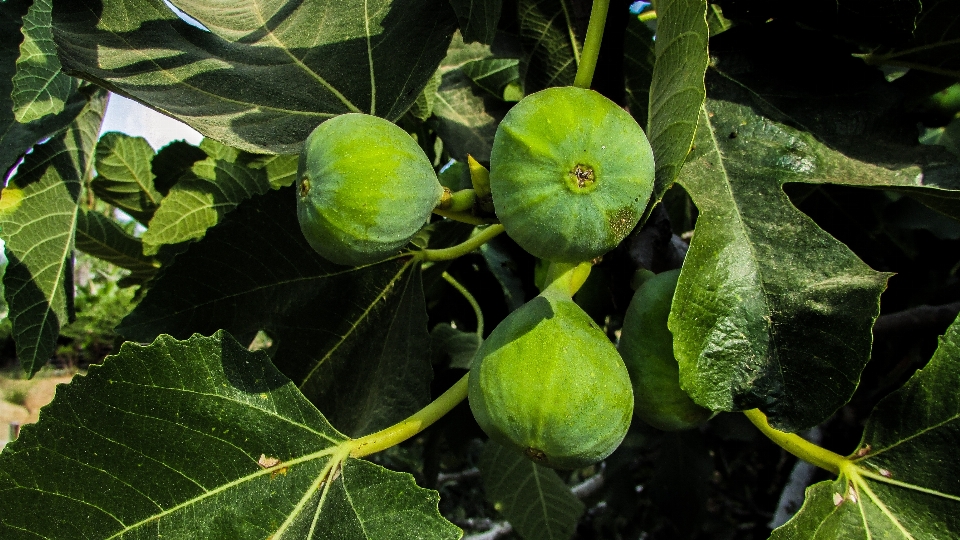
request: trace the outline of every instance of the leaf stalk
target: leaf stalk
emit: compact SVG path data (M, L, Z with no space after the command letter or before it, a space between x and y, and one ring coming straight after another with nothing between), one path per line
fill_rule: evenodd
M406 419L383 430L348 442L351 447L350 456L356 458L360 458L389 448L403 442L419 433L441 418L467 397L468 387L468 373L441 395L432 402Z
M589 89L591 85L595 70L602 40L610 0L594 0L592 7L582 54L574 81L574 86L582 88Z
M501 233L505 230L502 224L495 224L489 226L474 236L468 239L462 243L448 248L436 249L426 249L416 252L416 256L422 261L441 261L452 260L468 254L477 249L487 242Z
M835 474L839 474L851 460L808 441L795 434L782 432L770 426L764 413L757 409L743 411L746 416L763 434L780 447L802 460Z

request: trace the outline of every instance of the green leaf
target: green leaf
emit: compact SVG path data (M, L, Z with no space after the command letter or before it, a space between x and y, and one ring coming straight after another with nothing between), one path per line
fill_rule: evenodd
M576 27L570 0L518 0L518 16L521 47L525 56L521 65L521 74L525 93L530 94L548 87L572 85L575 78L586 29Z
M464 332L455 328L450 323L442 323L436 325L430 333L431 349L440 362L452 368L469 370L474 356L482 341L481 337L473 332Z
M913 39L901 46L880 48L862 57L868 64L897 66L931 72L960 79L960 4L951 0L926 0L917 3L921 8L920 14L916 18L911 34Z
M148 225L148 229L142 236L145 255L155 255L163 245L178 243L201 238L209 228L215 225L241 202L254 196L262 194L273 188L271 180L268 176L268 168L261 162L254 167L248 166L249 155L242 159L218 146L207 159L195 162L189 171L170 190L167 196L163 198ZM279 175L274 171L274 176L288 176L285 171ZM289 158L282 163L289 166ZM218 156L217 151L226 151Z
M798 539L953 538L960 536L960 466L956 458L960 437L960 395L957 391L960 380L960 322L955 321L940 340L940 346L926 367L915 373L904 386L881 401L868 419L859 448L836 481L822 482L808 488L803 507L792 520L774 532L771 538L778 540Z
M489 440L484 446L479 465L487 499L495 508L504 515L521 537L527 540L565 540L572 537L578 521L584 510L584 506L554 470L536 464L519 453Z
M824 178L825 171L797 165L794 148L789 143L777 147L759 144L752 137L765 137L776 128L771 121L754 116L749 108L727 102L708 100L702 111L694 151L679 180L699 210L694 236L685 260L668 323L674 335L674 352L680 364L681 385L697 403L714 410L742 410L760 407L780 430L795 431L818 424L848 401L869 358L872 338L871 329L879 310L879 298L889 275L871 270L844 245L829 235L792 205L780 185L806 178Z
M181 342L164 335L148 346L125 343L119 353L59 390L38 424L25 427L20 438L0 453L0 535L6 539L49 538L53 539L137 537L263 539L318 539L459 538L460 531L437 513L438 493L418 488L410 475L392 472L370 463L347 458L351 446L272 364L264 352L250 352L225 332L210 337L194 336ZM50 507L57 507L57 519L50 519Z
M709 31L706 19L707 0L659 0L657 4L657 27L655 47L656 57L649 94L648 125L646 132L654 152L656 164L656 173L653 200L658 202L677 177L694 140L699 112L705 98L704 74L709 60L707 49Z
M165 197L181 177L185 173L197 162L207 158L207 153L197 147L183 141L174 141L160 149L156 154L151 162L151 171L154 176L154 188Z
M264 169L267 179L272 189L277 189L291 185L295 182L299 163L299 154L292 155L276 155L259 157L248 163L248 167L255 169Z
M433 113L433 109L436 98L436 94L441 81L440 71L434 73L434 75L427 83L415 102L411 107L410 111L412 115L422 121L427 120Z
M21 165L17 174L3 190L0 200L0 229L9 261L3 280L19 358L24 370L31 375L37 372L53 354L60 329L72 315L72 255L81 184L91 173L93 150L106 101L106 93L101 91L67 131L36 148Z
M90 101L94 89L88 86L84 90L76 92L69 98L63 112L26 124L22 124L16 120L11 97L13 90L13 80L17 72L17 63L20 53L19 48L24 36L21 32L22 17L27 14L31 2L24 0L9 0L0 4L0 173L5 173L14 166L19 158L39 141L56 133L71 123Z
M496 34L502 7L502 0L449 0L459 20L460 29L466 43L478 41L486 44L491 44Z
M710 2L707 7L707 14L706 14L710 37L712 37L728 30L733 26L733 22L725 18L719 5Z
M143 137L134 137L118 132L109 132L102 136L96 146L96 168L98 176L90 183L94 193L103 200L121 209L144 224L150 220L160 203L162 196L154 187L154 176L151 170L151 161L154 157L154 150Z
M142 283L150 279L159 269L160 264L158 260L142 255L143 248L141 240L130 235L112 219L93 211L80 211L77 216L75 243L79 250L131 271L131 275L126 278L128 283Z
M511 58L488 58L469 62L460 69L478 86L497 98L502 98L505 87L519 80L519 60Z
M292 186L248 200L166 267L136 309L119 325L118 332L130 339L147 343L163 332L182 339L196 332L209 334L221 328L247 340L263 329L275 343L274 361L342 432L355 436L376 431L408 416L429 402L429 383L432 375L426 314L419 270L408 257L354 269L327 262L309 247L301 232L295 211L296 197Z
M647 126L649 101L649 94L656 57L654 47L654 34L648 27L646 23L640 21L638 17L631 16L628 20L624 38L624 72L628 110L641 126Z
M444 143L445 148L456 161L466 162L468 153L480 162L488 162L497 126L508 108L500 99L483 91L476 86L465 70L479 62L494 61L489 46L477 44L465 44L457 33L452 41L450 48L438 71L441 81L433 102L434 119L432 125ZM481 70L474 73L478 75L483 74Z
M52 114L57 114L63 111L66 103L78 87L79 81L62 73L51 28L51 0L35 0L24 18L22 31L24 39L20 46L20 54L16 67L17 72L13 79L13 89L12 96L16 121L25 124Z
M176 5L208 28L209 32L186 24L160 0L56 0L53 9L54 35L65 71L99 83L187 123L205 135L240 149L264 153L298 153L311 130L325 119L347 112L365 112L396 121L410 106L442 60L457 20L447 0L378 0L345 3L333 0L293 3L244 0L226 4L183 0Z

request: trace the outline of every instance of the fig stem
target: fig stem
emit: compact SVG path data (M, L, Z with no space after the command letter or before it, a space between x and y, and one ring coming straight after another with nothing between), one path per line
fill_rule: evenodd
M377 432L348 442L351 448L350 457L360 458L392 447L414 436L441 418L467 397L468 389L468 373L441 395L422 409L405 419L389 427Z
M583 49L574 82L574 86L586 89L590 88L594 74L601 45L609 4L609 0L594 0L593 2Z
M452 220L474 225L486 225L492 223L493 220L476 216L471 212L457 212L438 208L434 208L433 213Z
M426 249L416 252L416 256L422 261L442 261L455 259L470 253L501 233L505 231L502 224L494 224L487 227L462 243L448 248L436 249Z
M807 462L835 474L839 474L851 460L819 446L806 440L795 434L782 432L770 426L764 413L757 409L744 411L745 416L768 438L786 451Z
M547 272L547 276L545 281L544 292L550 289L558 292L570 298L582 287L590 273L593 263L589 262L575 263L551 262Z
M472 294L450 274L445 271L441 274L443 278L460 293L471 306L474 311L477 323L476 333L482 340L484 329L484 320L481 308Z
M444 194L437 208L450 212L458 213L465 212L470 212L473 208L476 202L477 195L474 189L465 189L452 192L445 188Z

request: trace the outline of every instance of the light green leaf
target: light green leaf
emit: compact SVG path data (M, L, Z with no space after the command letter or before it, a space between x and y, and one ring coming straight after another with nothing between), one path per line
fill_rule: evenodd
M478 41L486 44L491 44L496 34L502 7L502 0L449 0L460 22L460 29L466 43Z
M518 17L521 46L524 54L520 70L525 93L530 94L548 87L572 85L575 78L586 29L577 27L573 18L574 14L569 0L519 0L518 5L519 13Z
M179 539L218 538L262 540L341 538L348 539L459 538L461 531L438 515L438 493L418 488L410 475L392 472L367 462L348 458L350 445L274 366L264 352L251 352L223 331L211 337L194 336L182 342L164 335L148 346L126 343L117 354L60 389L38 424L25 427L20 438L0 453L0 537L13 540L42 537L52 539L164 538ZM49 519L50 507L57 507L57 519Z
M536 464L519 453L489 440L484 447L479 467L487 499L505 517L524 540L565 540L572 537L578 521L584 510L584 506L554 470Z
M68 130L35 149L20 166L17 174L3 190L0 200L0 228L9 264L3 279L18 356L25 371L31 375L37 372L53 354L60 329L72 315L72 255L81 184L92 173L92 155L106 100L106 93L101 91Z
M225 2L177 1L177 6L204 25L209 31L186 24L160 0L54 0L54 35L65 71L99 83L187 123L205 135L247 152L297 154L310 131L325 119L347 112L363 112L395 120L407 111L443 59L457 20L447 0L370 0L362 3L321 0L291 4L282 0Z
M102 136L96 146L96 168L98 175L90 184L94 192L101 199L121 209L144 224L150 220L160 203L162 196L154 187L154 175L151 170L151 161L154 157L154 150L143 137L134 137L118 132L109 132Z
M495 97L499 98L503 97L504 87L519 80L519 60L510 58L488 58L469 62L460 68L476 85L490 93Z
M23 41L20 45L20 55L17 61L16 74L13 78L13 89L12 96L16 120L21 123L28 123L46 116L62 112L67 101L78 88L79 81L62 73L51 28L51 0L34 0L27 14L23 19Z
M126 278L127 283L142 283L151 278L159 268L160 264L158 260L142 255L143 248L141 240L132 236L125 231L113 220L95 211L83 211L78 212L75 239L76 249L131 271L131 275Z
M432 115L437 91L441 81L441 76L439 71L434 74L428 82L414 103L411 107L410 111L412 115L422 121L426 120Z
M241 202L256 195L262 194L273 188L267 167L259 166L255 168L247 165L249 155L242 159L236 158L229 151L218 158L212 156L193 165L190 172L180 179L162 200L142 238L145 255L155 255L163 245L183 242L203 237L207 229L215 225ZM273 180L289 176L286 170L279 173L273 169ZM277 166L286 167L290 164L288 158Z
M904 386L881 401L868 419L861 442L837 481L823 482L808 488L803 507L791 521L773 532L772 540L876 539L928 539L957 538L960 534L960 464L956 458L960 439L960 331L960 323L955 321L940 340L940 346L926 367L914 374Z
M275 155L256 158L247 165L252 169L264 169L268 181L272 189L277 189L288 186L294 183L298 169L299 155Z
M879 311L879 296L886 286L887 274L872 271L844 245L830 236L792 205L781 187L782 183L816 178L827 181L836 170L797 165L795 146L786 143L776 147L758 142L785 127L756 116L749 108L727 102L708 100L702 111L694 151L679 180L700 211L694 235L685 260L668 323L674 335L674 352L680 364L681 385L697 403L714 410L741 410L760 407L780 430L794 431L818 424L850 399L870 354L872 325ZM829 150L818 146L817 151L827 154Z
M658 0L657 5L657 26L655 48L656 57L649 94L648 125L646 132L654 152L656 167L656 173L653 200L658 201L677 177L693 142L700 110L706 95L704 75L709 59L707 49L709 31L706 19L707 0Z
M194 333L211 334L222 327L247 343L261 329L274 341L273 360L325 414L337 429L352 436L368 434L401 420L429 403L432 373L426 310L418 265L406 257L360 268L338 266L323 259L309 246L303 236L295 213L295 190L290 186L247 201L162 270L139 305L118 327L118 333L136 341L149 342L162 333L183 339ZM209 287L196 287L197 283L216 284Z
M14 91L13 80L17 72L17 63L23 38L21 31L22 17L27 14L32 2L27 0L10 0L0 3L0 174L8 172L25 152L43 139L51 136L71 123L90 101L94 88L88 85L83 90L73 93L61 113L25 124L18 122L15 117L13 101L10 94Z

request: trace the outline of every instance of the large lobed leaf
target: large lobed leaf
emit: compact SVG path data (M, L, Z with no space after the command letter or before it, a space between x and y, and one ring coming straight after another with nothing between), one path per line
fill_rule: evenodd
M584 506L554 470L538 465L518 452L504 447L489 440L484 446L479 465L487 499L495 509L502 513L524 540L566 540L572 537L580 517L584 511Z
M573 85L580 59L580 54L586 29L576 27L575 17L570 0L518 0L519 37L524 56L521 66L521 74L525 93L530 94L549 87Z
M393 472L367 462L347 458L351 446L277 369L263 352L250 352L224 331L210 337L194 336L182 342L165 335L146 347L126 342L119 353L59 390L52 404L43 410L38 424L25 427L20 438L0 453L0 536L6 539L146 538L317 539L459 538L461 531L438 515L438 493L417 488L410 475Z
M960 536L960 464L956 459L960 436L960 394L956 391L960 383L960 322L955 321L940 341L940 346L926 367L918 372L901 388L881 401L868 419L860 445L838 480L819 483L807 489L804 505L793 519L773 533L772 538L778 540L870 539L875 538L906 539L928 539L955 538Z
M69 129L36 148L21 165L16 175L3 190L0 199L0 228L9 264L3 277L5 297L9 306L17 354L25 371L31 375L40 369L54 353L60 329L72 315L73 284L72 265L74 238L82 182L91 174L93 150L106 102L106 93L101 91L96 95Z
M164 333L183 339L195 333L212 333L221 327L247 341L262 329L275 341L273 360L326 415L339 430L352 436L379 430L411 414L429 401L429 383L432 376L425 304L418 266L407 257L359 268L343 267L326 261L307 245L296 218L294 188L285 188L248 200L164 269L138 307L122 322L117 331L129 339L147 342Z
M693 151L678 180L694 200L700 213L671 313L670 326L675 336L675 352L681 366L681 385L700 403L717 411L761 407L779 429L793 431L817 424L849 400L870 354L872 324L879 311L878 297L885 287L886 275L872 271L844 246L793 207L781 188L786 182L831 183L900 190L957 216L960 193L955 186L960 163L948 151L917 145L915 129L882 113L891 103L882 75L852 58L836 53L805 60L832 78L829 89L813 81L802 81L809 66L792 61L808 53L803 47L774 69L765 60L819 38L788 27L765 27L759 30L731 30L716 38L711 46L719 53L707 77L708 99L703 109ZM758 33L769 46L757 51ZM850 103L865 104L851 114Z
M298 153L310 130L327 118L347 112L365 112L395 121L411 106L443 57L457 21L448 0L373 0L365 2L316 1L293 3L281 1L178 1L175 5L207 27L201 30L184 22L160 0L57 0L53 10L54 33L64 70L122 93L189 124L204 134L232 146L255 152Z

